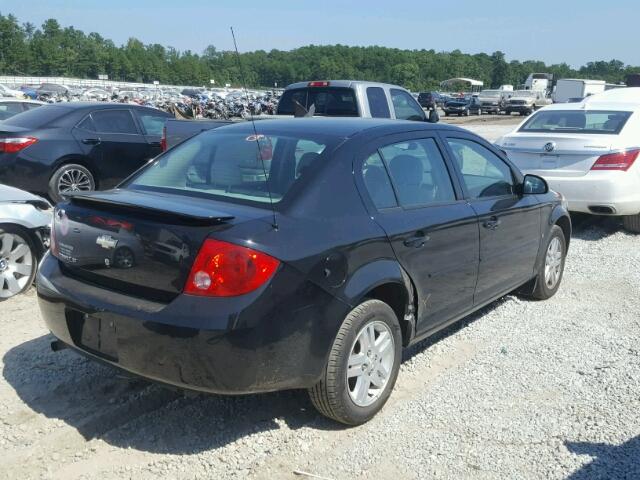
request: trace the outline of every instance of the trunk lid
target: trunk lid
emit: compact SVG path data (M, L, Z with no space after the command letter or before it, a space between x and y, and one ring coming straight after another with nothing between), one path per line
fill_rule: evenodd
M130 190L113 190L74 196L56 209L54 224L55 244L53 254L59 259L62 270L67 275L92 284L133 296L161 302L169 302L182 291L195 258L205 238L249 220L269 217L269 213L263 209L180 195Z
M499 146L505 151L510 159L525 173L533 173L544 176L567 177L574 177L586 175L599 157L617 148L614 140L617 138L610 135L528 134L517 133L517 134L505 136Z

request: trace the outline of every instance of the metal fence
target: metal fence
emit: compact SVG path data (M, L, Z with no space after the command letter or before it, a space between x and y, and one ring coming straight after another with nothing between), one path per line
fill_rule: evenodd
M0 84L4 84L9 86L32 85L40 85L44 83L48 83L65 85L71 87L99 87L103 88L108 87L116 87L120 89L130 89L145 88L149 89L162 88L174 88L178 89L189 88L196 88L198 87L183 85L160 85L131 82L126 82L110 80L83 79L79 78L63 77L49 77L27 76L0 76Z

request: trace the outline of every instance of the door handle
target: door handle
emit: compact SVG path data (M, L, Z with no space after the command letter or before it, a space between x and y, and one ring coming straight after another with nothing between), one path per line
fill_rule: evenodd
M83 139L80 141L84 144L91 145L96 145L102 142L101 141L99 138L85 138L87 139Z
M159 141L155 142L155 141L153 142L149 142L149 145L154 146L160 147L161 146L161 142Z
M426 242L430 240L430 237L422 232L417 232L414 236L404 240L403 244L407 247L412 248L422 248Z
M483 226L488 229L492 230L496 230L500 225L501 224L501 220L497 217L496 216L492 216L487 220L483 223Z

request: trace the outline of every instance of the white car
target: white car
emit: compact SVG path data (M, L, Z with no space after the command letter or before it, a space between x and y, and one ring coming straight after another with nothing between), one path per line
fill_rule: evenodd
M22 99L26 97L24 93L20 90L12 89L6 86L7 85L0 84L0 97L18 98Z
M15 188L0 184L0 301L4 300L27 290L35 278L38 262L48 248L49 240L49 228L52 216L52 207L45 199Z
M551 105L540 110L523 122L512 132L495 142L524 173L537 175L545 178L552 189L562 194L568 202L569 210L599 215L612 215L623 216L625 228L630 231L640 232L640 162L638 158L640 151L640 88L621 88L591 96L578 103Z

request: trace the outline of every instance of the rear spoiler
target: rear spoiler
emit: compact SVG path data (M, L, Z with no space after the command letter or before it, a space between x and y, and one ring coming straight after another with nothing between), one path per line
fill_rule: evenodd
M69 199L72 203L78 205L99 206L107 206L114 211L120 211L124 213L144 213L152 216L159 220L169 223L173 220L182 223L194 225L213 225L227 222L235 218L235 216L210 214L204 213L200 214L186 210L173 203L171 209L136 203L130 203L120 200L111 200L107 198L94 196L90 194L83 194L78 193L69 195Z

